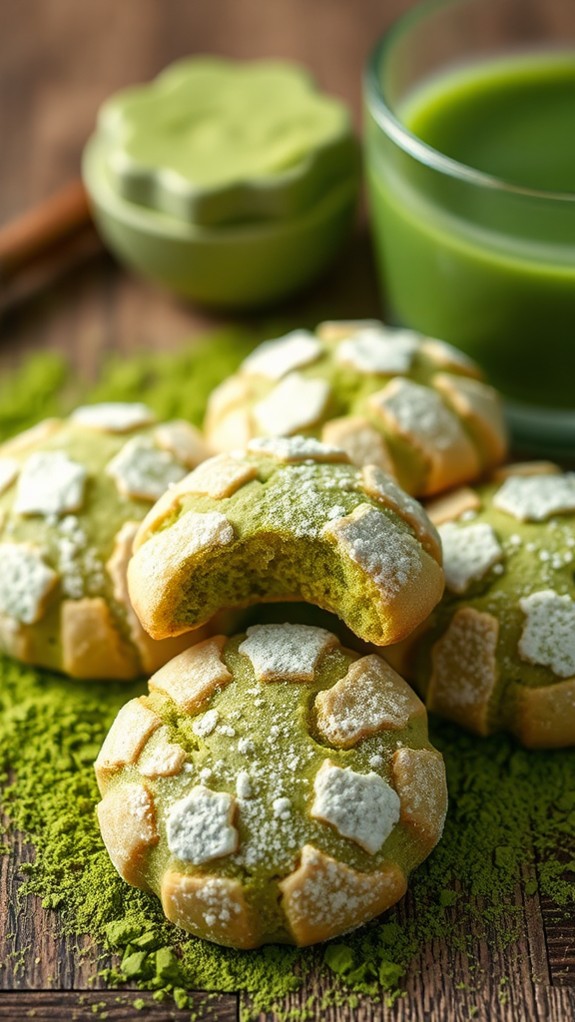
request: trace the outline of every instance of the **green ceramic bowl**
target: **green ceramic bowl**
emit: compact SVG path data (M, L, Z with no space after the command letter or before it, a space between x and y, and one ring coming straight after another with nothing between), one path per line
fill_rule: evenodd
M97 130L85 150L84 178L103 237L123 262L178 293L211 305L251 307L273 303L308 283L332 260L351 225L359 181L359 153L348 110L339 100L319 92L305 69L284 61L232 61L217 57L197 56L174 63L153 81L121 91L106 101L99 112Z
M86 145L83 161L83 174L96 223L107 245L122 262L176 293L206 304L237 308L266 305L283 298L304 286L325 269L341 246L353 223L358 189L357 174L329 188L310 208L298 216L275 221L264 221L250 225L202 227L125 199L113 189L106 168L105 143L95 134Z

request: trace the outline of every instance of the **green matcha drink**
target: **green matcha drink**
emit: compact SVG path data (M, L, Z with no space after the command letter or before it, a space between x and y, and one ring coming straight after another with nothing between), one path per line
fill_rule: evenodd
M385 116L368 95L367 152L373 231L390 316L404 324L453 342L474 356L509 399L557 409L575 409L573 378L575 370L575 49L542 53L518 54L466 63L434 75L406 90ZM376 56L371 75L380 72Z

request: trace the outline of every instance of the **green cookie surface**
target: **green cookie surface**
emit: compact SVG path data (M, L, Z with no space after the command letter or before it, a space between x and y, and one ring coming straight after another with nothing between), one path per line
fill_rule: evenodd
M220 609L278 600L302 600L336 613L359 638L383 645L405 636L425 618L440 597L443 587L438 538L421 506L375 466L356 469L342 451L303 437L251 440L247 450L211 458L172 489L154 507L140 528L129 568L130 596L145 629L156 638L180 634L202 624Z
M478 367L455 348L407 330L395 330L375 321L320 323L315 333L300 329L259 346L244 362L238 373L222 383L211 395L206 418L206 433L213 449L227 451L244 444L255 436L306 434L343 448L357 465L373 463L393 475L404 489L415 495L430 495L476 478L503 459L506 449L506 438L499 399L494 390L483 382Z
M95 764L103 799L97 809L103 836L117 870L129 882L159 894L167 917L197 935L231 946L252 947L270 940L309 944L352 929L389 907L404 893L407 875L431 850L441 835L446 807L445 775L441 756L429 745L425 708L404 681L376 655L362 657L343 648L328 630L305 625L277 624L251 627L246 635L213 638L193 646L161 669L150 681L150 695L130 702L120 711Z
M0 446L0 648L22 660L82 677L133 677L157 667L176 652L175 645L154 643L141 630L127 596L126 567L137 526L158 497L207 454L199 433L185 422L159 423L145 405L120 403L87 406L76 410L68 420L47 420Z
M498 481L473 489L460 490L429 506L429 514L437 522L443 546L446 591L442 601L416 635L391 653L392 659L425 696L428 707L481 734L507 729L528 746L549 747L575 745L575 473L563 474L552 466L528 464L502 469Z

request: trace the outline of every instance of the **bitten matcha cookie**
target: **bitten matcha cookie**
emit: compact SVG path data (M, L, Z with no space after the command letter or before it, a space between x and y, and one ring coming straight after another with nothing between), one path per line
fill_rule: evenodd
M142 404L98 404L77 409L67 420L47 420L0 446L0 649L24 661L62 671L75 677L128 678L154 670L182 648L182 642L155 643L142 631L127 594L126 567L137 527L151 505L171 483L176 483L206 456L206 448L198 432L185 422L156 423L154 414Z
M553 466L538 463L509 466L489 485L458 490L429 506L429 513L437 523L443 544L446 591L442 601L418 633L390 653L394 662L424 695L428 708L482 735L501 730L511 731L527 747L553 747L575 745L575 473L563 474Z
M405 330L394 330L375 321L351 323L322 323L315 334L301 329L259 346L243 363L238 373L225 381L212 394L205 423L208 440L215 450L227 451L246 444L253 436L307 434L346 450L356 465L374 464L393 475L404 489L414 495L430 495L475 479L503 460L506 452L506 439L499 398L494 390L482 382L480 370L471 360L449 345Z
M302 600L336 613L358 637L376 644L387 644L409 634L427 615L442 595L443 581L439 540L423 509L376 466L354 467L345 453L306 437L253 439L245 452L217 456L207 461L164 495L144 520L138 532L128 572L130 595L143 627L158 640L196 628L222 608L246 606L272 600Z
M306 625L257 625L235 638L216 637L190 647L156 673L149 683L149 695L127 702L118 715L95 763L102 797L97 809L101 832L114 865L125 881L159 895L167 918L198 936L229 946L248 949L273 940L307 946L355 928L386 910L405 893L408 874L428 855L441 836L446 808L446 785L442 758L428 743L426 709L406 683L377 655L360 656L341 647L331 631Z

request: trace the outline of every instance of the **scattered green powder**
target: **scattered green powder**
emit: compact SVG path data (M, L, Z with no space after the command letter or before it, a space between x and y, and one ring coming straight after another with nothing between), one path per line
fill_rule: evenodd
M520 885L525 897L539 891L567 912L575 899L575 750L547 753L525 752L504 736L481 741L449 725L432 722L432 739L445 755L451 804L442 843L413 877L407 897L411 905L408 919L402 904L375 923L323 947L304 950L272 946L251 953L223 949L189 936L164 921L158 900L124 884L112 868L96 827L94 806L98 798L92 763L119 706L144 690L145 684L80 683L24 667L0 656L0 759L5 805L13 828L21 830L35 849L35 862L19 866L25 878L20 892L38 894L46 908L57 909L61 930L72 937L89 933L94 943L94 970L102 969L103 951L115 951L114 966L101 973L112 988L128 982L189 1010L188 989L245 993L244 1017L275 1008L283 1018L304 1019L333 1004L356 1005L360 993L392 1001L401 994L403 975L432 938L443 938L452 947L471 954L479 938L501 948L509 947L518 937L523 917L514 895ZM234 330L174 355L144 355L111 363L90 399L146 400L162 417L183 416L199 423L206 395L217 380L233 370L255 341ZM17 375L0 386L0 439L87 396L71 386L59 361L44 356L31 359ZM311 999L295 1013L284 1006L287 995L298 989L311 970L321 970L332 979L327 993Z

